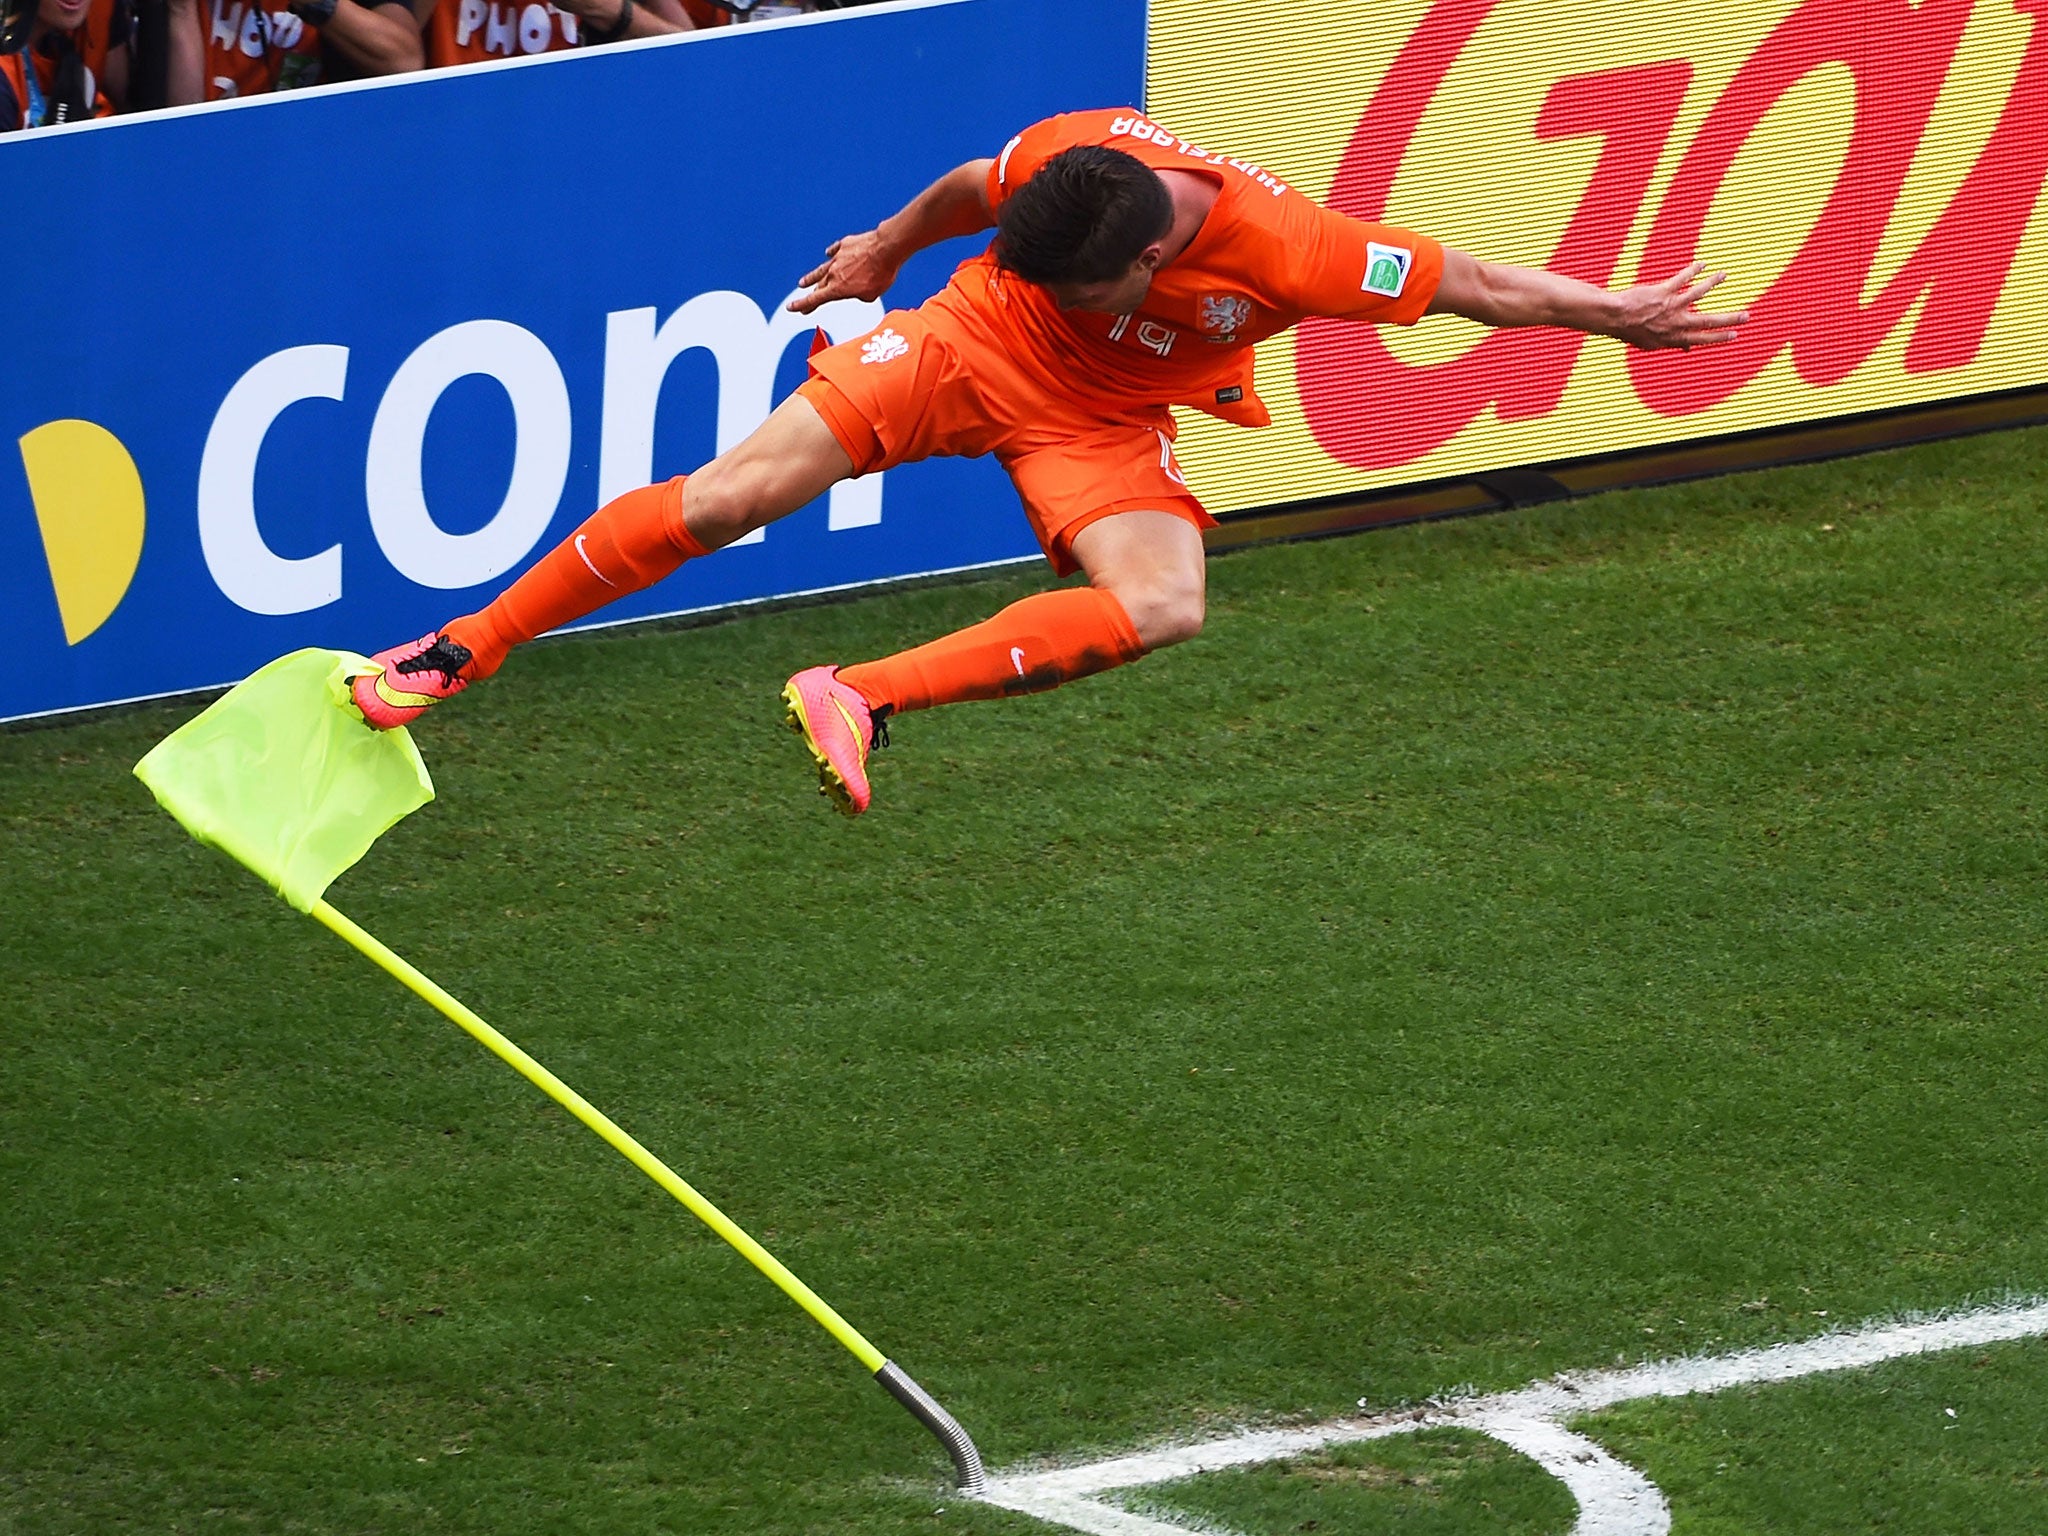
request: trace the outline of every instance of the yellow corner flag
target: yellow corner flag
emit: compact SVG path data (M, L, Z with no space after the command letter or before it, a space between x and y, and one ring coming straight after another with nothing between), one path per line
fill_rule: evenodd
M381 731L368 727L348 697L349 681L374 669L366 657L308 648L269 663L151 750L134 769L162 805L198 840L221 849L259 875L290 904L329 928L518 1071L669 1193L778 1286L857 1359L949 1451L961 1490L978 1497L985 1489L984 1471L973 1441L944 1408L754 1239L620 1127L456 998L324 900L326 887L361 858L384 831L434 797L433 786L417 748L403 729Z
M415 744L404 730L376 731L367 726L347 700L349 679L373 669L365 658L344 652L308 649L287 654L265 666L155 747L134 769L164 807L199 841L219 848L255 872L297 910L309 913L331 882L361 858L384 831L434 797L433 785Z

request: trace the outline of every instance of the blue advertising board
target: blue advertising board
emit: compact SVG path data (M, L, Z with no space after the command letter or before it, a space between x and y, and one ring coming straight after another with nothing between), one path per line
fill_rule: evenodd
M0 138L0 195L23 267L0 394L0 622L0 720L230 683L277 654L306 644L375 650L483 604L605 498L697 466L752 428L801 378L814 323L781 307L831 238L871 226L956 163L996 153L1016 129L1059 110L1136 101L1142 92L1143 0L1068 6L1032 0L937 0L863 8L676 38ZM938 460L849 483L770 529L594 616L598 622L660 615L1022 558L1036 549L1006 478L991 461ZM919 256L882 304L843 303L817 319L842 339L936 290L973 245L963 240Z

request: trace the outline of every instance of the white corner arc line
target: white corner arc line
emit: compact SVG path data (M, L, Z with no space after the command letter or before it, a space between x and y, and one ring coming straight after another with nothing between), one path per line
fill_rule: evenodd
M1490 1435L1529 1456L1566 1484L1581 1507L1572 1536L1666 1536L1672 1516L1650 1480L1564 1427L1564 1421L1624 1402L1718 1392L1735 1386L1780 1382L1917 1355L2048 1336L2048 1301L2037 1297L2014 1303L1828 1334L1810 1340L1724 1355L1651 1362L1627 1369L1565 1374L1518 1390L1380 1417L1343 1419L1298 1429L1251 1431L1225 1438L1173 1445L1070 1467L1009 1472L990 1478L984 1501L1094 1536L1187 1536L1188 1528L1098 1502L1099 1495L1438 1426L1467 1428Z
M1565 1485L1578 1504L1579 1516L1569 1536L1668 1536L1672 1513L1661 1493L1645 1475L1614 1458L1593 1441L1550 1420L1503 1416L1469 1420L1465 1426L1483 1432L1531 1459Z
M1189 1528L1114 1507L1091 1498L1053 1494L1043 1495L1027 1506L998 1499L991 1493L984 1499L1091 1536L1189 1536Z

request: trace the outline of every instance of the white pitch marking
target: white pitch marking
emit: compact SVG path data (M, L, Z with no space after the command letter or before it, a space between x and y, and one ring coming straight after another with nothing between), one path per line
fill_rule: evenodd
M1503 1416L1466 1421L1465 1427L1479 1430L1527 1456L1567 1486L1581 1510L1571 1536L1668 1536L1672 1514L1659 1489L1643 1474L1612 1457L1600 1445L1549 1420Z
M1189 1536L1189 1528L1120 1509L1088 1498L1055 1494L1041 1495L1028 1505L1006 1503L991 1490L984 1498L1090 1536Z
M1191 1528L1111 1507L1096 1496L1239 1466L1289 1459L1323 1449L1440 1426L1473 1429L1509 1444L1564 1481L1581 1508L1571 1536L1667 1536L1672 1516L1662 1496L1649 1480L1564 1427L1564 1421L1627 1401L1715 1392L1742 1385L1779 1382L1921 1354L2048 1335L2048 1301L2030 1301L1862 1329L1722 1356L1653 1362L1627 1369L1567 1374L1508 1393L1458 1401L1389 1417L1344 1419L1295 1430L1252 1431L1224 1439L1177 1445L1067 1468L1002 1474L990 1479L984 1501L1095 1536L1186 1536Z

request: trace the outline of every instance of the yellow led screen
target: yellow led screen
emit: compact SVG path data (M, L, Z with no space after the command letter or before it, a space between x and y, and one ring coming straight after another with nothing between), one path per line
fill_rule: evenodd
M1730 0L1714 7L1639 0L1292 0L1152 0L1147 111L1204 148L1256 162L1345 213L1419 231L1481 258L1549 268L1611 287L1667 277L1696 255L1728 278L1706 307L1750 309L1753 320L1733 347L1651 355L1549 329L1496 332L1444 316L1402 330L1313 321L1262 346L1258 374L1276 424L1255 433L1189 415L1179 449L1192 483L1219 513L2048 383L2048 0Z

